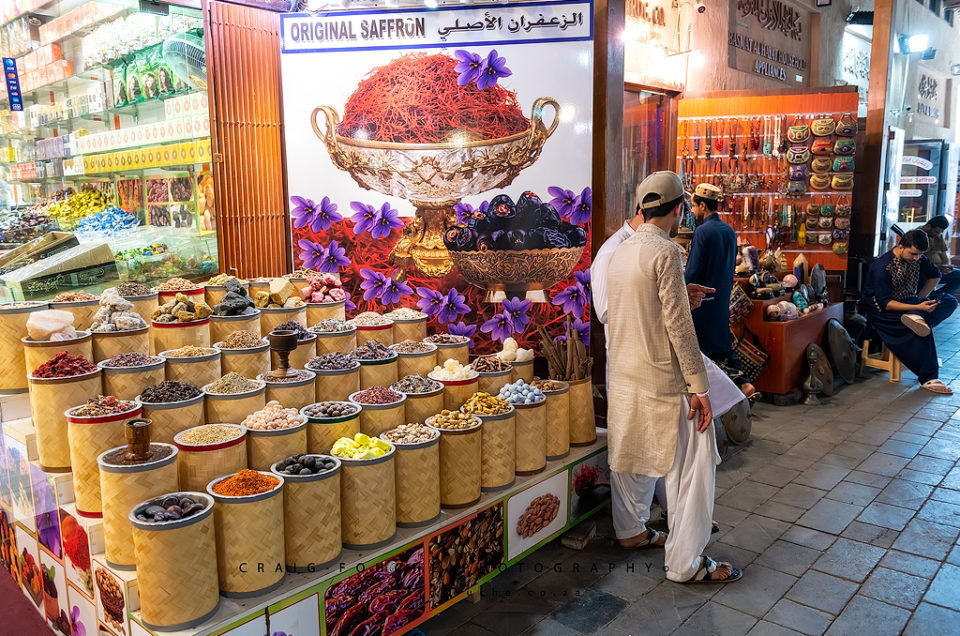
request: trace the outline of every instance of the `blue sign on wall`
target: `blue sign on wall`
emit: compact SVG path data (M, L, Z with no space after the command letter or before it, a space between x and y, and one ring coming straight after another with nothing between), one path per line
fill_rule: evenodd
M3 58L3 66L5 82L11 111L23 111L22 94L20 88L18 74L14 58Z

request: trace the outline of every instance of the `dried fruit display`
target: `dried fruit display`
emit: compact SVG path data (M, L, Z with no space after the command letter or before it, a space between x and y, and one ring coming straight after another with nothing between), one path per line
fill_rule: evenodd
M528 505L518 520L516 528L516 534L525 539L530 537L547 527L558 515L561 500L555 495L548 493L536 498Z
M97 567L95 573L95 579L99 592L99 599L106 622L114 628L123 632L125 621L125 603L122 588L115 578L102 567Z
M431 539L429 544L431 581L430 588L432 606L436 607L470 589L486 576L499 567L504 558L504 506L500 503L478 513L476 517Z
M172 200L178 202L187 202L193 199L193 189L192 182L190 177L177 177L170 180L170 192Z
M424 587L424 553L422 547L415 547L345 579L327 589L324 597L326 630L327 636L346 636L356 634L391 634L421 617L425 609L426 594Z

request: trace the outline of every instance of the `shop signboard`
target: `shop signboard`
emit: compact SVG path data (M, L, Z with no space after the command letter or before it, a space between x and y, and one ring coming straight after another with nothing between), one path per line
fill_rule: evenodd
M923 121L938 126L945 126L946 97L948 89L946 76L933 70L925 65L918 65L917 69L914 74L913 94L909 96L915 103L914 109L917 117Z
M553 338L564 333L567 316L586 343L589 337L589 242L591 206L593 67L593 10L591 2L567 1L445 7L437 9L394 9L281 15L282 68L288 192L296 265L340 274L349 296L348 314L418 306L430 316L429 331L471 336L476 354L500 351L499 342L513 336L521 347L540 349L537 327L544 326Z
M680 92L684 91L691 42L689 34L691 7L683 8L668 0L627 0L625 4L624 53L624 82L654 88Z
M728 67L755 75L766 77L790 87L810 85L811 15L809 10L782 0L730 0L728 39Z

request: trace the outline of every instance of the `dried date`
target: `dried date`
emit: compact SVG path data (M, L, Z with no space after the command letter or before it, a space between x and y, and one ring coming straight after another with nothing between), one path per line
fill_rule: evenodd
M472 587L482 578L498 567L503 562L503 504L498 504L479 513L475 518L432 539L429 545L431 584L431 601L434 606L440 605Z
M522 538L529 538L546 527L556 518L559 511L560 499L555 495L548 493L538 497L531 502L521 515L517 522L516 533Z

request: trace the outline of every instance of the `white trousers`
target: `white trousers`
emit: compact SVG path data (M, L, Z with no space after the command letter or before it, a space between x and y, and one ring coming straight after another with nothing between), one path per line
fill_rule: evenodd
M669 533L665 549L665 562L668 580L683 581L690 579L702 565L700 558L710 538L715 488L716 447L712 426L702 433L697 433L694 422L688 420L689 403L684 399L678 424L678 436L674 463L664 479L667 505L669 509L668 523ZM657 477L611 471L611 480L613 521L617 539L633 537L644 532Z

